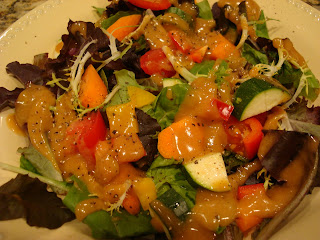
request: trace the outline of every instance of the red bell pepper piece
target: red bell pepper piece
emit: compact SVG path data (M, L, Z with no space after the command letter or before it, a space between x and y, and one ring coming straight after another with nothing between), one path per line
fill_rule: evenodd
M240 200L244 198L245 196L258 193L260 191L266 192L265 191L264 185L263 183L260 183L256 184L240 186L238 187L237 198Z
M76 150L87 160L89 164L95 165L95 148L98 142L106 138L107 129L101 114L99 110L96 112L92 112L87 116L82 119L77 120L72 123L69 127L66 132L68 136L74 139L74 143L76 146Z
M168 0L129 0L127 1L134 5L141 8L155 10L164 10L170 7L171 5L170 1Z
M228 120L231 115L234 108L234 106L232 105L230 105L215 98L214 98L211 103L212 105L216 105L217 106L220 117L225 121L229 121Z
M171 32L170 30L168 34L175 46L175 47L183 53L185 54L189 53L189 52L192 47L192 45L188 39L186 34L184 32L176 30L172 30Z
M260 143L263 137L263 135L262 131L263 127L260 122L260 121L255 118L250 118L245 120L244 119L244 124L247 124L250 128L250 129L243 139L243 141L245 148L246 154L248 159L252 159L257 153Z
M263 218L253 215L255 213L253 213L249 215L240 215L236 220L236 222L239 228L242 232L245 232L262 222ZM256 184L240 186L238 188L237 197L239 201L249 195L257 194L260 195L263 193L265 193L265 189L263 183L258 183L260 184Z
M169 60L167 58L162 49L152 49L154 50L150 50L143 55L140 59L140 65L144 72L150 75L156 74L160 74L164 77L172 77L176 72L173 67Z
M263 221L263 218L261 218L256 216L251 215L244 217L240 217L236 219L236 223L239 228L241 232L245 233L246 232L250 229L259 224Z

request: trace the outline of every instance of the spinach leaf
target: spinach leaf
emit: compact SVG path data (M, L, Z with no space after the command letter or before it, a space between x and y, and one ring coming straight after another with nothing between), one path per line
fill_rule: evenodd
M210 5L208 1L209 0L204 0L200 1L196 1L199 3L196 3L197 6L199 10L199 14L198 15L199 17L204 19L209 20L213 19L213 16Z
M47 184L41 182L37 179L31 178L26 175L22 175L18 174L16 178L11 180L2 186L0 188L0 220L7 220L19 218L25 218L27 222L30 226L45 227L50 229L54 229L59 227L65 223L74 219L74 215L70 210L66 208L61 199L57 197L55 193L47 191Z
M207 76L210 71L213 67L215 63L215 61L211 60L207 60L209 61L204 61L200 63L196 63L192 68L190 71L193 74L197 76Z
M234 172L239 166L244 166L249 160L242 156L238 154L236 154L230 151L226 151L222 154L225 164L227 173L230 174Z
M302 71L300 69L296 69L286 60L282 66L282 67L274 77L275 78L282 84L289 84L294 83L295 86L298 86L299 84L300 79L302 75Z
M129 102L130 100L127 89L128 86L134 86L145 89L146 88L138 84L135 78L135 74L132 72L125 69L122 70L118 71L115 71L114 73L116 77L117 83L121 87L108 104L107 106L112 106Z
M177 15L184 20L190 25L192 25L193 20L191 15L190 15L181 9L176 7L169 7L171 8L167 9L167 13L173 13Z
M260 63L264 64L268 64L268 56L263 53L257 50L256 50L249 45L250 44L245 43L243 47L242 55L250 64L255 65Z
M154 233L154 230L150 222L151 218L149 212L142 212L135 216L130 214L123 209L122 208L119 212L115 210L112 214L103 210L92 213L85 218L83 222L87 224L91 228L92 232L92 236L99 239L112 238L121 238L130 237ZM72 179L76 182L76 184L79 188L74 185L70 190L64 199L63 202L68 208L74 211L77 204L82 201L89 198L89 193L85 185L77 178L73 177Z
M160 196L172 188L180 195L181 195L186 202L190 210L194 206L195 202L196 191L188 181L187 179L188 177L182 169L181 164L176 163L171 160L165 159L160 155L154 162L152 167L147 171L147 176L153 178L157 189L157 195ZM169 165L171 161L174 164Z
M256 23L255 26L256 34L258 37L267 38L265 39L270 39L268 32L267 26L266 24L266 20L264 15L264 11L262 9L260 15L257 25Z
M168 88L163 88L153 103L151 107L149 107L146 111L146 113L157 120L161 127L163 129L171 125L178 110L180 105L184 99L187 92L189 88L189 85L184 83L185 84L178 84L171 87L169 88L172 92L172 100L167 97ZM146 108L142 109L145 110Z

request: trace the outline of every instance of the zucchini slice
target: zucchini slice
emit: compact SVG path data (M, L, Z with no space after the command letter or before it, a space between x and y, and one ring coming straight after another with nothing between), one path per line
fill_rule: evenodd
M206 155L196 158L191 162L184 164L186 170L194 181L202 187L212 191L219 192L230 191L230 185L227 174L223 158L221 153L211 153Z
M237 119L241 121L251 117L267 111L278 105L287 101L292 97L289 92L279 86L276 86L268 82L261 79L253 78L242 83L235 93L234 109L233 114Z

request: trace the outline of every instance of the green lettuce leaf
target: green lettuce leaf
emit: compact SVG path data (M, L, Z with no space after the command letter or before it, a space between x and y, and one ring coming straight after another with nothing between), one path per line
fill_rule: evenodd
M256 50L249 45L250 44L245 43L243 47L242 54L242 55L250 64L255 65L260 63L265 64L269 64L268 61L268 56L263 53L257 50Z
M151 218L150 214L147 212L142 212L137 215L132 215L123 209L119 211L113 211L112 214L103 210L92 213L86 217L83 221L86 224L91 228L93 237L98 239L121 238L137 236L149 234L154 233L155 231L150 222ZM89 193L85 185L77 178L73 177L72 180L76 181L77 188L75 185L71 188L66 196L63 200L63 202L68 208L74 212L77 204L82 201L89 198Z
M147 108L143 108L144 111L152 117L156 119L160 125L162 129L163 129L171 125L178 110L180 105L184 99L187 92L189 88L189 85L184 83L185 84L178 84L171 87L170 88L172 92L172 100L167 97L168 88L163 88L152 105Z
M165 12L169 13L173 13L176 14L181 18L186 21L190 26L193 22L192 16L187 13L181 9L176 7L171 7Z
M204 0L200 1L197 1L199 2L195 4L198 6L199 12L198 16L201 18L208 20L214 19L213 18L213 16L210 5L208 1L209 0Z
M128 86L135 86L144 89L146 88L138 84L135 78L135 74L132 72L125 69L119 71L115 71L114 73L116 77L118 85L121 86L121 87L111 100L107 105L108 106L112 106L129 102L130 100L127 89Z
M100 18L105 10L105 8L101 8L93 6L92 5L93 10L94 8L97 13Z
M150 177L154 180L157 190L157 195L160 196L172 188L184 199L190 210L194 206L195 202L196 191L194 187L189 183L187 174L182 169L182 165L177 162L173 162L173 160L164 159L161 155L154 160L154 162L151 167L147 172L147 176ZM169 165L171 161L172 165Z
M295 83L293 84L297 87L299 84L300 79L302 75L302 71L300 69L296 69L286 60L282 66L282 67L274 77L275 78L282 84L290 84Z
M38 174L40 174L34 166L33 166L31 162L22 155L21 154L20 161L20 168L24 169L31 172Z
M268 32L267 25L266 26L266 21L265 17L264 12L262 9L261 12L258 22L260 23L255 24L256 35L259 37L266 38L266 39L270 39Z
M18 149L18 152L22 154L32 165L37 171L41 175L54 180L63 181L62 175L58 172L50 161L41 154L31 145L29 147L21 148ZM25 169L32 172L34 172L29 169Z
M313 101L317 98L318 94L318 90L320 87L319 82L316 78L314 74L313 74L311 70L307 70L304 74L306 77L307 81L307 85L305 86L300 94L300 96L302 96L312 101Z
M212 69L215 63L215 61L213 60L207 60L209 61L204 61L200 63L196 63L192 68L190 71L193 74L197 76L207 76L208 74Z

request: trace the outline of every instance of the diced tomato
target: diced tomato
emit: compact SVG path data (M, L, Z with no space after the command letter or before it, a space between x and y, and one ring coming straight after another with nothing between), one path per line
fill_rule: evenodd
M229 120L225 124L225 129L227 134L228 140L228 144L227 148L232 151L246 157L246 158L251 159L255 156L258 150L261 141L263 137L263 133L262 130L263 128L261 124L257 119L253 117L240 122L234 116L230 116Z
M234 106L232 105L230 105L215 98L214 98L211 103L212 105L216 105L217 106L220 117L225 121L229 121L228 120L231 115L234 108Z
M98 142L105 139L107 131L105 124L100 111L92 112L87 116L82 119L77 120L72 123L67 130L67 137L72 138L74 143L76 146L76 150L84 157L85 157L89 164L94 165L95 163L95 148Z
M141 8L155 10L164 10L170 7L171 5L170 1L168 0L129 0L127 1L134 5Z
M177 49L181 51L181 52L185 54L189 53L189 52L192 47L192 45L188 39L186 34L184 32L176 30L172 30L171 32L170 30L168 34Z
M140 61L140 65L144 72L150 75L156 74L160 74L164 77L171 77L176 73L172 65L162 50L163 49L153 49L155 50L150 50L142 56L141 55Z
M192 60L193 61L197 63L201 63L202 62L205 55L208 49L208 46L207 45L202 47L201 48L190 51L190 55L189 55Z

